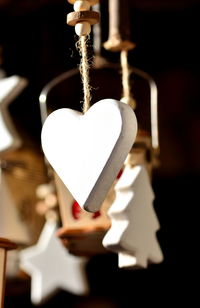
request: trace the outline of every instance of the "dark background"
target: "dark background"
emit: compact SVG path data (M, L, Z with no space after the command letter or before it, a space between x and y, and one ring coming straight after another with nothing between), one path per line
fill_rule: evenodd
M197 224L196 220L199 201L198 194L200 166L200 120L200 99L199 84L200 65L199 60L200 2L196 0L174 1L165 0L161 1L129 0L132 39L138 45L129 55L130 64L151 74L157 83L159 92L159 119L161 150L161 165L155 172L153 179L153 185L156 196L155 207L161 226L158 236L165 258L164 262L159 265L151 265L147 270L135 271L118 270L116 255L97 256L91 259L87 269L91 287L91 294L87 297L77 297L62 291L42 307L52 307L56 305L72 307L139 307L146 304L162 307L164 304L177 305L188 302L188 307L193 307L192 303L196 294L194 281L196 274L198 262L197 257L197 243L195 239ZM29 86L24 92L12 105L10 109L13 118L20 131L24 131L36 146L40 146L40 132L41 128L38 98L43 87L53 78L63 72L72 68L77 67L79 58L74 46L74 29L65 24L66 14L72 10L72 6L68 4L66 0L33 1L29 0L0 0L0 44L2 48L3 68L8 75L16 74L27 77L29 81ZM23 293L7 290L6 307L15 307L19 306L30 307L28 291ZM104 42L107 38L107 1L102 1L103 12L102 19L102 27ZM119 55L107 52L103 53L111 62L119 62ZM74 105L66 100L66 105Z

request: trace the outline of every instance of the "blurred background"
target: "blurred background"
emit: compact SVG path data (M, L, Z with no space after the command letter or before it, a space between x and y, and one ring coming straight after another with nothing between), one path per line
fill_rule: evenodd
M165 259L161 264L149 266L146 270L134 271L118 270L117 265L117 258L115 254L93 256L89 262L87 269L91 290L90 295L85 297L78 296L62 291L41 307L53 307L57 305L65 307L137 307L146 304L162 307L165 303L172 304L189 301L188 307L193 307L191 302L196 294L195 285L191 287L198 263L195 259L197 244L194 239L197 230L195 219L199 201L198 194L200 167L200 90L199 32L200 28L200 0L127 0L130 10L131 31L132 39L136 44L136 48L129 53L129 64L149 73L157 83L158 89L160 145L160 164L153 174L153 186L156 197L154 204L161 226L158 237ZM75 47L74 28L66 25L66 14L72 11L72 6L63 0L0 0L0 64L7 76L19 75L28 79L29 84L23 92L9 107L10 113L20 135L29 152L33 153L31 160L42 159L40 141L41 123L39 105L39 96L44 86L56 76L77 66L79 62L79 55ZM21 286L11 281L6 288L5 307L32 307L30 300L30 283ZM101 17L102 41L106 41L108 36L108 12L107 1L102 0L102 13ZM119 54L103 50L103 54L106 59L114 63L119 63ZM77 90L70 85L70 102L67 101L68 89L66 88L66 106L77 108L77 101L73 103L73 95ZM42 220L38 217L38 230L41 230ZM97 92L97 96L104 98L105 93ZM135 94L138 104L140 100L139 94ZM55 98L53 108L58 108ZM144 104L141 112L147 112ZM36 240L38 236L39 231L35 235Z

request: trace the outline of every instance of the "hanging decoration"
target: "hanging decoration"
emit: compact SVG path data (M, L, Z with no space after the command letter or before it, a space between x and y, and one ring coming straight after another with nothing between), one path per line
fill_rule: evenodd
M136 141L125 162L126 166L118 182L115 187L116 197L108 212L111 222L111 227L106 234L103 240L103 245L108 249L118 253L118 261L119 267L134 268L142 267L146 268L149 262L158 263L163 262L163 255L155 235L160 227L153 205L154 196L150 181L153 164L154 153L158 153L159 149L158 134L157 111L157 89L152 79L144 72L138 70L139 74L149 81L151 93L151 127L152 139L149 145L150 138L145 131L139 130L136 139ZM128 13L128 7L124 0L109 0L109 36L108 41L104 43L104 47L110 51L117 51L121 54L122 84L123 91L121 100L127 103L134 109L136 109L136 102L131 94L130 79L131 71L128 64L128 51L136 46L130 41L130 28L127 23L129 22ZM152 151L152 147L155 152Z
M103 251L98 243L102 241L105 248L118 253L119 267L133 268L140 267L146 268L149 262L159 263L164 259L155 234L159 229L159 223L152 205L154 197L149 178L152 168L152 146L158 147L158 134L152 134L153 143L148 135L140 130L137 136L137 122L132 109L136 109L136 102L131 93L130 80L130 71L128 63L128 51L136 46L122 36L113 50L121 51L122 85L123 90L121 102L111 99L101 100L90 107L91 102L89 70L87 51L87 36L90 31L90 23L86 16L91 14L90 7L83 1L78 1L74 4L75 12L68 15L68 24L75 25L77 35L81 37L77 43L81 56L80 72L83 85L84 98L83 107L83 113L64 108L53 112L47 118L47 109L41 108L42 119L45 120L42 131L42 147L48 161L57 173L55 179L63 224L66 226L56 234L64 239L64 243L69 251L76 255L92 255ZM101 213L104 205L103 200L107 202L105 214L112 203L112 207L108 211L111 224L110 230L108 221ZM126 166L117 184L117 175L126 158ZM157 103L152 109L151 119L157 120ZM138 75L149 81L149 75L136 69ZM45 95L41 95L40 99L41 105L46 102L47 90L45 87ZM110 192L113 200L109 203L106 196L111 186ZM157 133L157 121L152 121L154 130L151 131ZM97 235L99 221L102 233L98 239ZM148 230L139 228L143 223L148 226ZM153 92L150 81L151 98L153 103ZM140 224L133 228L135 220ZM143 200L144 196L146 191L148 197ZM85 213L82 209L93 213ZM108 38L112 41L113 34ZM104 238L99 239L107 232ZM136 144L133 144L136 137ZM60 76L62 81L64 76ZM123 153L122 148L126 149Z
M153 263L159 263L163 261L163 256L158 242L156 238L156 233L160 227L156 214L153 207L154 194L152 190L148 174L143 166L138 165L132 168L126 166L115 188L116 192L116 198L109 210L108 213L111 219L112 225L103 240L103 244L105 247L118 253L119 257L119 267L134 267L132 266L147 268L148 262Z
M92 1L81 1L68 1L74 3L75 12L68 14L67 21L69 25L75 25L75 29L81 40L81 50L82 58L80 70L83 82L84 98L83 109L84 115L79 112L69 109L64 109L58 110L50 114L43 126L42 133L42 145L45 156L81 207L86 210L92 212L98 211L119 171L135 139L137 130L137 123L135 115L130 106L118 101L110 99L104 99L95 104L89 109L90 103L88 69L86 50L86 36L90 31L88 24L93 24L98 21L98 13L88 10L88 3L92 5ZM87 23L87 31L83 31ZM81 155L78 154L81 148ZM77 29L81 30L78 33Z
M20 93L26 86L28 81L24 78L15 75L10 77L0 79L0 137L0 153L3 152L13 149L17 148L21 145L21 141L15 129L9 114L8 110L8 106Z
M87 259L82 257L77 257L70 254L68 252L56 235L57 227L57 222L53 219L48 219L45 224L37 244L34 246L22 250L20 254L20 265L21 269L31 276L31 301L35 304L40 304L47 300L57 291L62 289L77 295L87 294L88 290L88 286L84 268L87 261Z
M136 136L137 126L135 115L129 106L115 100L107 99L94 104L84 116L79 112L69 109L61 109L54 112L47 118L42 130L42 146L45 154L48 160L81 207L90 212L95 212L99 210L104 200L109 189L123 164ZM81 155L79 154L81 148Z
M130 30L130 19L128 18L129 12L129 8L126 0L109 0L109 36L107 41L103 45L105 49L114 52L120 52L121 65L122 73L122 89L123 89L121 101L130 105L134 110L136 107L136 102L132 95L131 90L129 77L130 75L130 71L128 63L128 51L134 49L136 45L130 39L131 35Z
M104 235L110 225L110 220L107 216L107 210L113 202L115 198L114 186L117 180L113 184L100 209L97 213L91 214L84 211L82 209L58 176L55 181L62 223L62 227L58 235L63 239L67 247L73 254L80 253L86 255L91 255L101 253L105 253L107 249L103 249L101 242ZM101 94L105 96L104 87L108 78L112 77L112 81L118 80L119 70L118 64L109 63L102 59L101 50L100 27L98 23L93 26L93 38L95 54L94 60L94 64L91 68L90 73L93 82L93 77L102 84L98 91L98 100ZM43 123L46 119L50 108L52 98L51 93L54 93L61 88L70 85L77 86L80 77L78 69L73 69L62 74L49 82L42 91L40 97L41 118ZM132 164L139 163L145 164L150 175L152 169L154 154L152 151L152 141L148 132L139 131L135 144L127 158ZM148 82L150 89L151 102L154 118L157 116L157 95L155 83L149 75L142 71L128 66L128 75L133 73ZM71 100L74 96L70 86L67 92ZM95 10L99 11L99 5L95 5ZM61 104L64 106L66 97ZM123 11L126 9L121 7L120 12ZM119 87L119 80L117 86L117 91ZM120 19L122 24L125 23ZM133 42L130 46L134 46ZM156 124L154 126L156 131Z

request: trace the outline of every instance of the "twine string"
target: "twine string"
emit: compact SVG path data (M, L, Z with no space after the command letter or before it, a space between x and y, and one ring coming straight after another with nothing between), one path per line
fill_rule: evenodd
M121 57L122 78L122 85L123 93L121 101L122 101L127 104L128 104L134 109L136 108L136 104L135 99L132 97L131 93L130 78L130 72L128 62L128 51L126 50L122 50L120 55Z
M130 72L129 74L128 59L128 55L126 50L122 50L121 53L121 59L122 75L122 79L123 93L123 97L128 99L130 96L130 89L129 78Z
M83 113L88 112L86 111L90 108L91 94L91 87L89 83L90 82L89 75L89 65L87 49L87 37L85 36L80 36L80 37L77 43L77 49L78 49L81 56L81 59L79 67L80 71L81 78L83 86L84 101L83 102Z

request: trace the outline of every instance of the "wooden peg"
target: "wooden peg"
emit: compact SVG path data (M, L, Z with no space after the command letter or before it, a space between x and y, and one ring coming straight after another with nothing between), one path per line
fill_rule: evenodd
M98 3L100 1L98 0L87 0L90 4L92 6ZM78 2L81 0L69 0L67 1L71 4L75 4L73 3Z
M3 308L4 306L4 301L5 283L5 278L6 262L7 250L15 249L17 248L16 244L13 243L6 239L0 238L0 308Z
M86 0L67 0L71 3L74 4L74 11L76 12L72 12L67 15L67 24L71 26L75 26L75 31L78 36L84 36L88 35L91 31L91 25L95 24L99 22L99 13L90 10L91 5L95 5L98 1Z
M78 0L80 1L76 1L74 4L74 11L86 11L90 10L90 6L91 6L90 2L86 0Z
M67 24L71 26L75 26L77 23L84 22L88 22L91 26L99 21L99 13L94 11L80 11L78 12L72 12L67 15Z
M115 51L130 50L134 48L135 44L131 41L130 36L130 26L129 11L129 7L127 1L128 0L109 0L109 36L108 40L104 44L104 48L111 51Z

